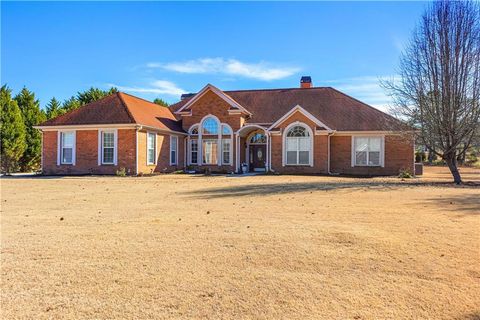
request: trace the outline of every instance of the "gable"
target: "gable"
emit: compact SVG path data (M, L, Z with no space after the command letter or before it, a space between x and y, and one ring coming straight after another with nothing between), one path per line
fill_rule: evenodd
M333 131L321 121L315 117L310 113L301 107L302 106L297 105L272 124L269 128L269 130L282 129L286 127L293 122L297 122L297 121L305 123L313 129L318 130L322 130Z

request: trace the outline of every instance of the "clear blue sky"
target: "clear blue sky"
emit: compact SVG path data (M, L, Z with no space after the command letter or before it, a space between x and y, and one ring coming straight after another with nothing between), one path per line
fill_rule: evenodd
M400 53L427 4L422 2L358 2L276 3L272 2L254 3L246 2L232 3L90 2L1 2L1 84L6 83L16 92L25 86L34 91L44 107L52 96L62 100L91 86L105 88L114 85L127 92L152 100L157 96L174 103L182 92L195 92L209 82L224 90L260 88L297 87L301 75L311 75L315 86L333 86L381 109L388 101L378 84L378 77L390 77L396 73Z

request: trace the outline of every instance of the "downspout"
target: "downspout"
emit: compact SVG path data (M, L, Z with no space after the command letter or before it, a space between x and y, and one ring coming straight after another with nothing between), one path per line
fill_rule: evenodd
M334 131L329 132L327 138L327 151L328 155L327 160L327 171L329 175L340 175L337 173L332 173L331 170L330 166L331 158L331 154L330 137L336 133L336 130L332 130Z
M135 147L136 151L135 164L135 174L137 175L139 174L138 169L138 131L141 130L142 126L137 126L135 130L136 134L136 142Z

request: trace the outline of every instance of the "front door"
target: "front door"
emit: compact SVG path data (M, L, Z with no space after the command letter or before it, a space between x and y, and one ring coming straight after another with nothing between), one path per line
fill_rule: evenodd
M250 163L250 170L253 171L265 171L266 165L266 145L250 145L250 156L251 154Z

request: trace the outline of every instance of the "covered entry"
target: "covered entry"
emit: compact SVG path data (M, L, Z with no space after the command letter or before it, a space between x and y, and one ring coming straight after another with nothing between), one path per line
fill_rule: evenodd
M267 129L257 125L248 125L238 130L237 135L238 142L237 145L239 150L237 150L238 160L238 171L241 171L241 165L247 165L249 172L265 172L269 170L270 156L269 135Z

